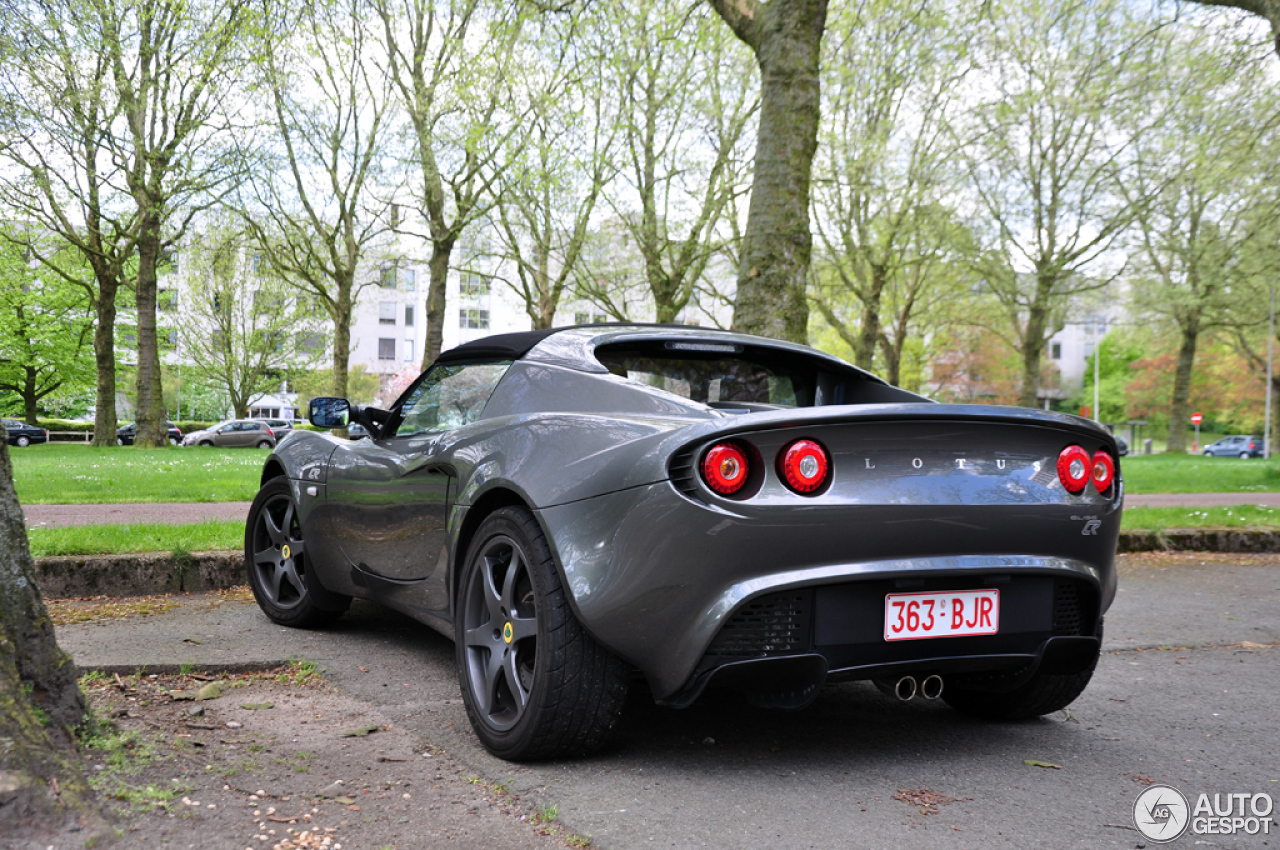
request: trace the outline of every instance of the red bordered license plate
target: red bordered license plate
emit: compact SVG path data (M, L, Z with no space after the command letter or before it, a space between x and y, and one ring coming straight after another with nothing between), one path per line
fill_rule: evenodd
M985 590L965 590L887 595L885 605L884 636L886 641L994 634L998 632L999 614L999 589Z

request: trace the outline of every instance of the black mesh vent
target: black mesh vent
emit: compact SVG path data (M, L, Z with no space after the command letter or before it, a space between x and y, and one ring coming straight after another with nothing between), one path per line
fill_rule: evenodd
M1057 635L1083 635L1091 625L1092 615L1080 582L1060 579L1055 581L1053 631Z
M674 455L671 461L670 470L671 482L676 489L689 498L699 501L704 501L699 492L695 480L696 475L693 449L689 448Z
M722 628L706 653L710 656L723 657L759 657L807 651L809 643L812 602L812 591L801 590L772 594L750 601L737 611Z

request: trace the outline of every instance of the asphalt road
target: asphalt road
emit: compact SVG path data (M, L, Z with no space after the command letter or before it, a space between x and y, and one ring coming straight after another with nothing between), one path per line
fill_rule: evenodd
M460 704L451 642L407 619L361 603L326 632L303 632L274 627L250 605L186 606L174 614L109 624L59 628L58 640L83 667L116 665L130 673L140 665L256 663L297 658L317 661L342 688L451 754L491 782L503 782L542 805L555 803L564 824L604 848L695 847L1134 848L1148 843L1132 827L1133 801L1150 780L1174 785L1194 800L1199 793L1280 792L1280 560L1200 563L1185 556L1124 561L1119 598L1108 615L1105 653L1091 687L1067 712L1026 724L986 724L963 718L939 702L896 703L860 682L828 687L814 705L800 713L759 712L720 696L683 711L658 709L636 693L619 747L593 759L536 765L512 765L490 757L474 741ZM1280 847L1280 823L1270 836L1182 838L1175 846ZM956 799L928 815L893 796L923 788ZM1026 759L1058 765L1060 769L1029 766Z

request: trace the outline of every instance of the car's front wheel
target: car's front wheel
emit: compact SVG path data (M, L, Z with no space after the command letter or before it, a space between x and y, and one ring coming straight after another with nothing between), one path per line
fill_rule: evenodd
M203 440L198 443L198 447L213 447L214 443L208 440Z
M309 557L303 537L296 506L286 477L277 477L264 484L251 506L246 527L245 558L250 586L262 611L275 623L296 627L316 627L331 621L342 614L350 600L321 590L332 601L337 603L337 607L321 607L310 584L315 580L309 569Z
M30 445L30 439L25 436L20 436L16 438L15 443L17 447L26 447Z
M123 438L119 437L117 437L116 444L118 446L124 446L125 442Z
M1209 449L1205 449L1202 454L1206 457L1211 457L1213 456L1213 452Z
M507 507L485 518L472 541L461 578L455 627L460 684L468 716L482 744L497 757L517 761L585 754L598 750L607 743L624 707L628 683L628 666L587 634L573 614L548 546L534 516L523 508Z

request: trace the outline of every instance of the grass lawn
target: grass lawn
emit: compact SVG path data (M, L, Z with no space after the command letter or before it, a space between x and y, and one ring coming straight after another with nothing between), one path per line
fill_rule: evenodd
M1280 509L1253 505L1205 508L1170 507L1152 508L1130 508L1125 510L1122 519L1122 529L1133 531L1164 531L1170 529L1190 529L1231 527L1274 530L1280 527Z
M1155 455L1131 456L1120 459L1127 494L1224 492L1280 491L1280 456L1270 460L1206 457L1195 455Z
M24 504L89 504L251 501L256 494L266 449L181 448L93 447L81 444L51 443L10 450L18 499Z
M206 521L192 524L128 524L94 525L49 528L37 527L28 530L32 556L125 554L144 552L207 551L226 550L239 551L244 547L245 524L237 521Z

